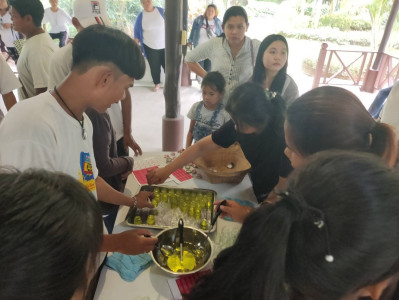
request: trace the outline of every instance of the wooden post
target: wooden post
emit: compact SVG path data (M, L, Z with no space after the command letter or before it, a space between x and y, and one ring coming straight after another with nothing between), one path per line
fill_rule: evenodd
M163 151L176 151L183 148L184 120L183 116L180 115L180 79L182 63L182 43L183 15L183 0L169 0L165 2L165 57L166 63L164 92L165 102L165 115L163 116L162 137L163 141L162 146Z
M186 56L187 52L187 45L188 17L188 0L183 0L183 32L185 32L182 37L182 44L183 58ZM183 63L182 69L181 80L181 86L191 86L192 82L190 76L191 73L189 68L187 64Z
M390 13L389 17L387 21L383 36L374 62L372 68L368 70L366 74L364 83L361 90L368 92L373 93L375 89L375 85L376 81L380 68L382 58L392 30L399 8L399 0L394 0Z
M315 72L314 79L313 83L312 88L314 88L318 87L320 83L320 79L322 74L325 60L326 57L328 44L323 42L320 50L318 59Z

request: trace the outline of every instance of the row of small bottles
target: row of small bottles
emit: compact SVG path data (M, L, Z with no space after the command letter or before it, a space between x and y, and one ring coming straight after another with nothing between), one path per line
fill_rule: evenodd
M212 192L207 192L167 188L163 188L155 187L154 192L154 197L151 201L155 208L149 212L148 216L145 221L146 224L151 225L155 225L155 219L154 214L158 214L156 208L161 202L167 204L172 209L180 209L182 213L190 217L195 218L198 222L198 227L204 230L208 229L208 224L212 216L213 202L214 196ZM134 217L134 224L138 225L143 223L142 217L139 214Z

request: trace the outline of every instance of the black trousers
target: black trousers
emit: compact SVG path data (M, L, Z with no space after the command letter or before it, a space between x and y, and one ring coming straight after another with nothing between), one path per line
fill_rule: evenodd
M144 48L148 62L149 62L151 74L154 84L159 84L160 82L161 66L165 72L165 49L153 49L144 44Z
M7 47L7 51L10 56L14 61L16 63L17 63L19 56L17 49L14 47Z
M49 33L52 39L59 39L59 46L60 48L66 45L67 37L68 36L66 31L62 31L64 32L54 33Z

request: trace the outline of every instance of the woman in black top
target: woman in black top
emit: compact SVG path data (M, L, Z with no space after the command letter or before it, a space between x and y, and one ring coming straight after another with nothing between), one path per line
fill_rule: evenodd
M246 158L250 162L252 167L249 173L253 186L254 192L259 202L263 201L278 181L279 175L283 176L291 172L291 164L284 154L285 145L283 125L284 103L281 97L267 94L261 86L251 81L238 86L231 95L225 108L231 116L232 120L223 125L220 129L187 149L171 163L163 168L149 171L147 175L149 184L158 184L164 182L173 171L204 155L221 147L227 148L237 141L239 142Z

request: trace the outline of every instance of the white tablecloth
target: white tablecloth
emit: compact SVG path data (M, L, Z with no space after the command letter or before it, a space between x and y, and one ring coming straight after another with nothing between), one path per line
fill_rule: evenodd
M173 299L172 295L167 282L168 279L172 278L153 264L149 268L144 271L132 282L126 282L120 277L118 273L104 266L99 281L94 299L99 300L146 300ZM215 190L219 199L228 197L251 201L256 203L256 199L253 193L251 184L247 175L239 185L225 184L212 184L206 181L198 179L192 179L182 183L177 186L173 181L165 184L166 185L176 186L180 188L203 188ZM133 228L124 224L125 217L130 207L123 206L119 210L113 233L119 233ZM210 237L214 239L225 228L233 228L241 226L237 223L223 220L219 218L217 222L217 230ZM135 195L138 191L140 187L133 175L130 175L126 185L125 193L131 195ZM164 153L148 153L136 159L138 161L151 157L163 157ZM151 230L155 233L160 232L156 230Z

